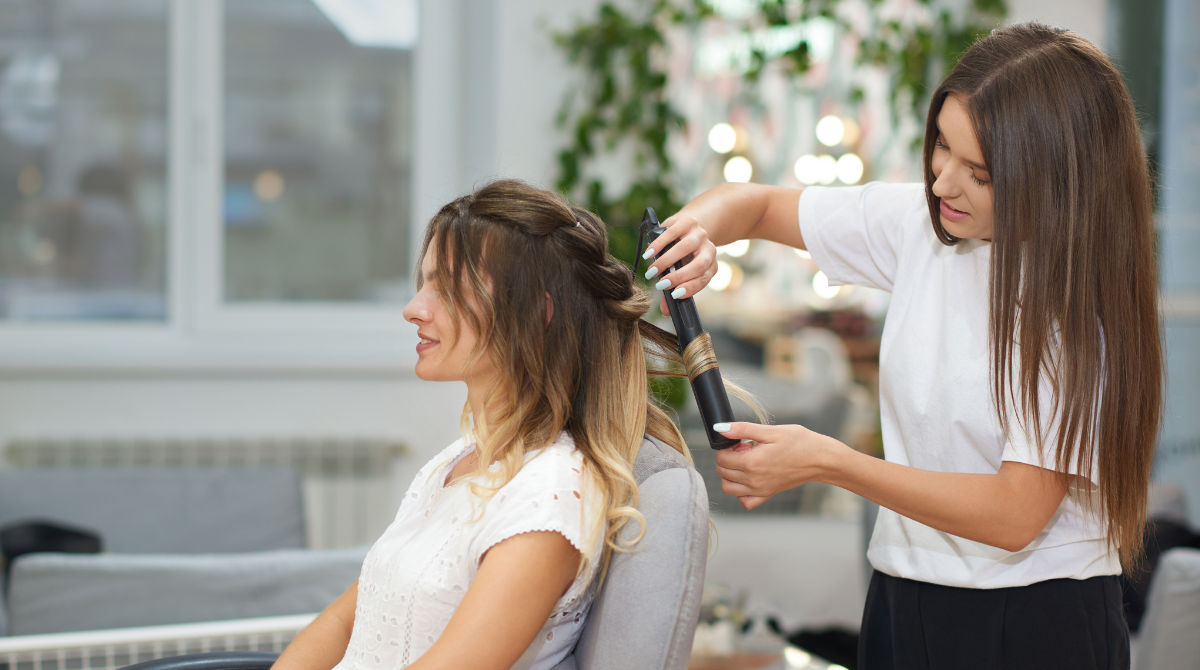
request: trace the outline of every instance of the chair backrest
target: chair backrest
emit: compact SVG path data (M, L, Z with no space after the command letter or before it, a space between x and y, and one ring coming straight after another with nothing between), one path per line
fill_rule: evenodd
M1159 670L1200 667L1200 610L1200 550L1188 548L1175 548L1163 553L1153 576L1147 600L1147 608L1140 630L1134 666L1139 670Z
M638 507L646 519L646 533L632 553L614 553L606 579L592 605L588 620L574 652L555 670L683 670L688 664L700 608L709 542L709 516L707 491L699 474L680 453L660 442L649 438L644 441L633 471L641 493ZM622 530L622 538L632 539L639 530L634 523Z
M101 535L104 551L125 553L216 553L298 548L306 546L301 481L294 469L283 467L183 468L157 467L102 467L98 468L0 468L0 527L19 521L48 520L95 531Z

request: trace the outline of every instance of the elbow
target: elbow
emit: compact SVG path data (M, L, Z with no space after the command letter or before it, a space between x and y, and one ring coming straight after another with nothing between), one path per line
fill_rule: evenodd
M1042 530L1042 526L1027 525L1023 527L1016 527L1007 530L988 544L1012 553L1016 553L1024 550L1038 538Z

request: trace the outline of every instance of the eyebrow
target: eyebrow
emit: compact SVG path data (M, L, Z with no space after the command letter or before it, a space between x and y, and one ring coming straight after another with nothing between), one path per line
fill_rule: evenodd
M964 158L962 161L982 171L987 172L990 174L990 170L986 166L981 164ZM940 126L937 126L938 133L938 137L942 139L944 145L948 146L944 139L944 133L941 131Z

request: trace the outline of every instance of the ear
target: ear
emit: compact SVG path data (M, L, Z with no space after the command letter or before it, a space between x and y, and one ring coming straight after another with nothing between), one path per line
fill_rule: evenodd
M547 291L545 294L546 326L548 327L552 319L554 312L554 305L552 299Z

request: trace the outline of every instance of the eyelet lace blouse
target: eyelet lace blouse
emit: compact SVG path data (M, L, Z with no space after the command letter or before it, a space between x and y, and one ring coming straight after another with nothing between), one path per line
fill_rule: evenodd
M512 668L535 670L550 669L570 654L582 630L592 600L597 566L603 545L603 525L592 536L592 524L602 512L599 492L583 482L582 456L565 433L550 446L527 455L521 471L486 503L483 515L479 517L480 499L472 494L465 478L444 487L445 479L459 461L470 453L474 446L459 439L424 466L413 481L394 520L366 556L360 576L352 635L345 655L335 670L368 670L407 667L431 647L447 625L474 578L486 551L507 538L528 532L547 531L559 532L589 560L585 569L558 602L530 647Z

